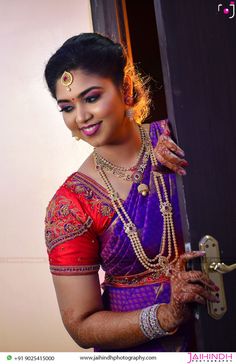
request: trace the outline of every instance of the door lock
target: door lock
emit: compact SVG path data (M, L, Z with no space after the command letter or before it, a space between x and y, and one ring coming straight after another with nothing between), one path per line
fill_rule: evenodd
M201 259L201 267L203 272L219 287L219 291L214 294L219 298L219 302L213 302L207 301L207 305L208 313L212 318L217 319L221 319L227 311L227 307L225 295L223 278L223 274L231 271L236 269L236 264L229 265L229 266L221 262L220 261L220 254L218 241L211 236L207 235L200 240L199 245L199 249L205 252L205 255Z

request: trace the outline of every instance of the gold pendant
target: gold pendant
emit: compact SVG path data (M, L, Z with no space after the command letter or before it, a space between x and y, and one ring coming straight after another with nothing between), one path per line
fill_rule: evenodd
M133 173L132 176L132 181L135 183L140 183L143 177L143 173L142 173L138 171L137 171Z
M139 185L137 189L138 189L138 191L141 195L145 197L149 192L149 188L145 183L144 185L143 183Z

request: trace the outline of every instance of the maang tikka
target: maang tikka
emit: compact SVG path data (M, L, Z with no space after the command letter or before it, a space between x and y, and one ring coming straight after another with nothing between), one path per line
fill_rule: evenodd
M70 85L73 83L73 76L69 71L65 71L61 77L61 84L66 87L67 91L71 91Z

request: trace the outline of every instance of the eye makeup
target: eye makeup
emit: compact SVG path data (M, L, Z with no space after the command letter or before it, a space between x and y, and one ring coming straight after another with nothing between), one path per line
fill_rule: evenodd
M76 99L80 99L84 97L86 96L84 95L88 96L89 92L95 91L97 94L98 90L102 90L103 88L99 86L93 86L89 88L80 93L76 98ZM72 99L61 99L57 100L57 103L60 104L64 102L74 102L75 100L75 98L70 98Z
M100 98L101 94L101 92L95 91L91 92L90 92L84 96L83 100L87 103L91 103L95 102Z
M62 112L69 112L73 110L76 99L77 98L72 98L69 100L60 100L58 101L59 111ZM95 90L91 91L89 91L85 96L84 94L82 101L86 103L95 103L101 96L101 91Z
M74 106L70 104L65 104L61 103L57 106L59 106L59 112L71 112L73 110Z

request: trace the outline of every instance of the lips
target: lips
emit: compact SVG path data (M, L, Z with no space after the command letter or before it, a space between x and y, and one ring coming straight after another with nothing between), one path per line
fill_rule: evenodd
M95 134L98 130L100 127L102 121L98 122L98 123L87 126L80 129L82 132L83 133L87 136L91 136Z

